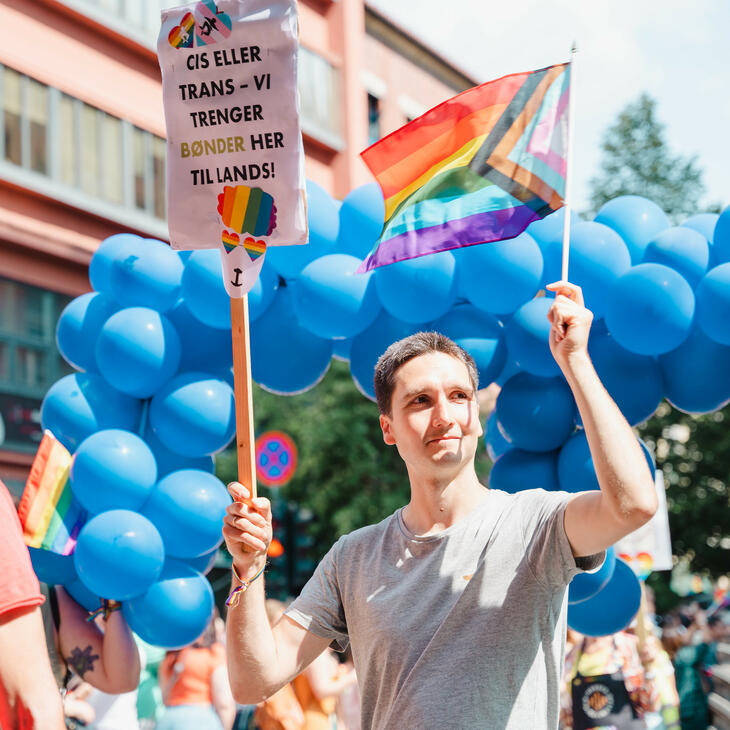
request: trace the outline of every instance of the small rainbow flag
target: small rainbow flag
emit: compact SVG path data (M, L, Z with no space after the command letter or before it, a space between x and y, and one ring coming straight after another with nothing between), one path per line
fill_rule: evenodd
M266 244L263 240L258 240L248 237L244 241L244 247L250 257L251 261L255 261L260 256L264 254L266 250Z
M238 246L240 242L238 234L230 232L224 230L221 235L222 242L227 252L230 253L234 248Z
M562 207L565 188L570 63L565 63L530 72L509 75L468 90L434 108L360 153L381 187L385 201L385 224L378 242L361 266L359 272L426 254L515 237L531 223Z
M24 539L27 546L46 550L63 555L70 555L74 550L79 532L85 521L86 513L73 495L69 475L72 460L70 452L46 429L33 462L18 509L18 514L24 533Z

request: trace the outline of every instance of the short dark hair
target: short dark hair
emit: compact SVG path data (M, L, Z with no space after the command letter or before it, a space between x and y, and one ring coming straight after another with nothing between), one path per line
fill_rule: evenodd
M478 388L478 372L473 358L469 353L449 338L440 333L432 331L428 332L419 332L391 344L380 357L375 367L374 380L374 387L377 403L381 414L390 415L392 408L392 396L395 386L395 374L400 367L415 357L431 353L440 352L451 356L461 361L466 366L475 394Z

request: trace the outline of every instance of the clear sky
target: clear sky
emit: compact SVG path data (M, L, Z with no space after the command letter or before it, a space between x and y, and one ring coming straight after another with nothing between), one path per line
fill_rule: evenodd
M576 67L574 184L575 208L580 211L588 207L588 181L599 169L601 137L621 109L645 90L657 100L658 119L665 124L665 136L673 153L698 157L707 190L703 203L718 202L726 207L730 200L730 0L504 0L368 0L372 5L482 82L510 73L534 69L569 59L571 43L575 38L579 51Z

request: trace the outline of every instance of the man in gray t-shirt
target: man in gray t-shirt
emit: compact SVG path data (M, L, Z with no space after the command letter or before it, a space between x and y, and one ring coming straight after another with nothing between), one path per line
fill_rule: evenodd
M549 313L551 349L575 396L587 434L601 491L575 494L528 489L513 496L481 486L474 471L474 457L481 432L476 399L477 375L473 360L449 339L435 333L420 333L389 347L376 366L375 384L384 442L397 448L407 467L411 488L410 503L380 523L357 530L336 542L285 616L271 630L265 616L263 580L256 580L272 536L269 500L249 498L248 490L237 482L228 487L236 502L228 508L223 533L234 560L234 603L227 621L229 676L238 701L251 704L271 695L331 644L342 650L350 643L362 693L362 728L501 728L538 730L556 728L565 625L567 584L579 570L598 566L605 548L649 519L657 507L653 482L633 432L601 384L586 353L591 318L578 288L561 282L551 287L559 293Z

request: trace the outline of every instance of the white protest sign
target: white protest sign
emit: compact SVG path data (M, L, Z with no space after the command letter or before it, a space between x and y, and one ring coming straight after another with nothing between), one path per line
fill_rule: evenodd
M163 98L167 128L167 167L168 217L171 246L176 249L220 248L224 267L224 281L230 296L241 297L253 286L260 271L267 245L304 244L308 238L305 198L304 159L300 127L297 82L297 16L295 0L204 0L163 11L157 49L162 73Z
M658 508L653 518L640 528L621 539L614 546L617 553L629 563L636 573L643 576L651 571L672 570L673 566L666 496L662 470L657 470L655 476L655 485L658 502Z

